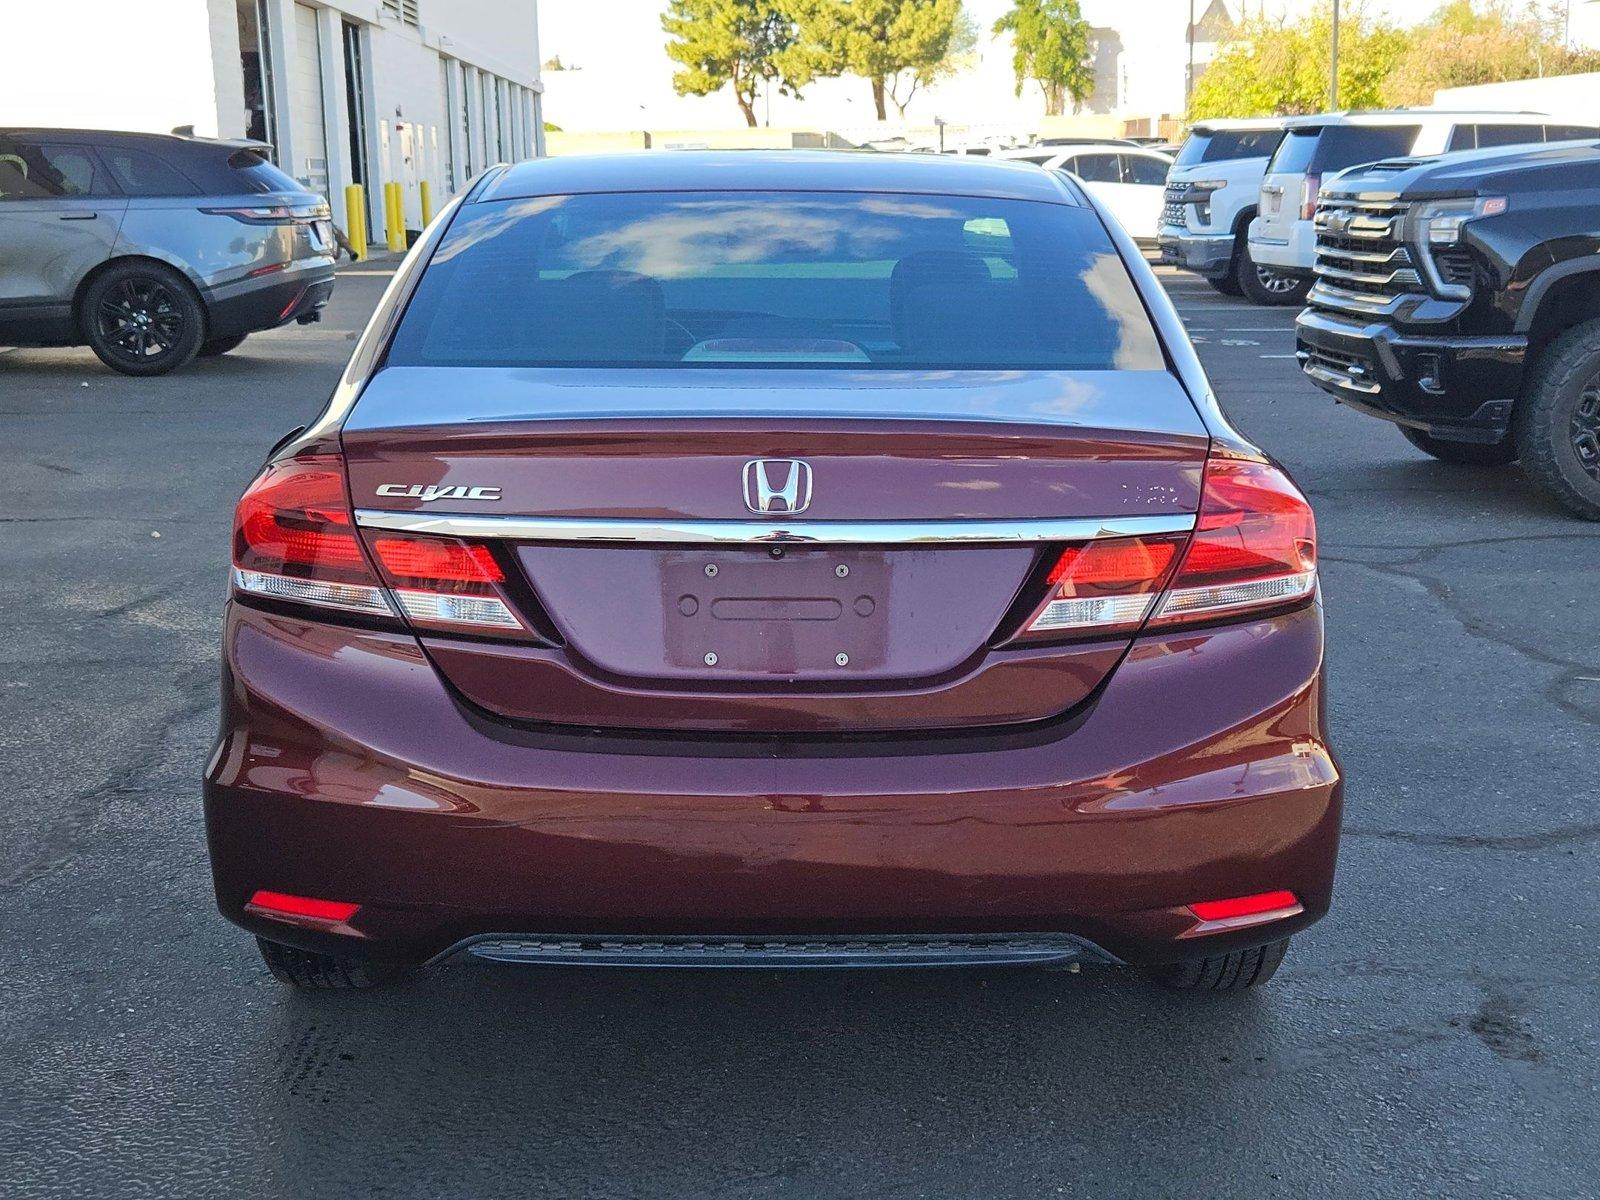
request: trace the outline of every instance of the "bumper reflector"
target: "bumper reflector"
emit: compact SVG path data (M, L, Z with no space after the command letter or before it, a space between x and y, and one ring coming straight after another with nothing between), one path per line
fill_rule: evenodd
M341 922L346 921L358 911L359 904L325 900L263 890L258 890L251 897L248 906L262 910L268 915L274 915Z
M1298 915L1304 909L1294 891L1277 890L1227 899L1191 903L1187 906L1190 913L1198 919L1197 924L1179 936L1187 938L1254 926Z
M1205 920L1219 920L1259 914L1298 906L1298 900L1294 892L1287 890L1281 890L1228 899L1193 903L1189 907L1193 914Z

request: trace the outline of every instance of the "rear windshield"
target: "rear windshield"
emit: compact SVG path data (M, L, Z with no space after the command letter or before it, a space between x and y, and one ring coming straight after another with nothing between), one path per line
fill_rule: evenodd
M1268 167L1268 174L1332 173L1357 165L1410 154L1420 129L1418 125L1333 125L1289 130Z
M677 192L555 196L482 203L462 209L431 260L390 346L389 365L669 366L786 365L971 370L1012 369L1164 369L1164 360L1142 303L1099 218L1089 209L1045 202L894 194L775 192Z
M1283 130L1264 130L1241 130L1191 133L1180 149L1174 165L1182 167L1202 163L1271 156L1284 136Z
M227 161L239 183L241 192L269 193L276 192L303 192L307 190L302 184L281 170L260 154L252 150L240 150L231 155Z

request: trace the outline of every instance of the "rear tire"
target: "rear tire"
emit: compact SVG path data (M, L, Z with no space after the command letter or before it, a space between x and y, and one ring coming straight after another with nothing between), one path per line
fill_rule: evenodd
M162 375L192 361L204 342L206 313L199 298L185 278L175 270L154 262L139 260L114 264L93 280L84 294L79 318L85 340L105 365L125 375L144 376Z
M1600 319L1592 319L1568 329L1548 345L1533 364L1517 408L1515 427L1524 471L1544 491L1573 514L1588 520L1600 520Z
M1282 961L1290 941L1286 938L1266 945L1171 965L1145 972L1153 982L1171 989L1189 991L1235 992L1264 984L1272 978Z
M1235 268L1230 265L1229 273L1219 277L1206 277L1206 281L1220 294L1237 297L1243 294L1242 289L1234 273Z
M403 967L323 954L281 944L257 937L257 943L261 956L272 975L281 982L305 990L365 990L393 981L405 973Z
M1242 294L1254 303L1266 306L1298 306L1303 304L1312 283L1309 278L1295 276L1257 265L1244 244L1237 250L1235 261L1235 280Z
M198 353L198 357L215 357L229 352L241 345L246 338L248 334L240 334L231 336L212 339L203 343Z
M1492 444L1459 442L1436 438L1420 430L1400 425L1400 431L1407 441L1418 449L1440 461L1456 465L1483 466L1503 466L1514 462L1518 456L1516 440L1509 436L1501 442Z

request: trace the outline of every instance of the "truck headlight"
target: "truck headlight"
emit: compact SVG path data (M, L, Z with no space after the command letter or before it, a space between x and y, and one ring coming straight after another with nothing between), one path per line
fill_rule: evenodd
M1460 242L1464 225L1472 219L1498 215L1506 211L1507 199L1501 196L1478 197L1425 202L1417 210L1416 217L1419 240L1431 245L1452 245Z
M1191 182L1184 202L1196 205L1196 214L1201 225L1209 225L1211 221L1211 199L1213 194L1227 186L1227 180L1207 180Z

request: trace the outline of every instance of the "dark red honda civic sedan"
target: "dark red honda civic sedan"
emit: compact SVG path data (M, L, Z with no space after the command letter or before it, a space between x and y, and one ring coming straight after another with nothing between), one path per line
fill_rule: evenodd
M256 936L272 973L302 987L361 987L457 954L504 962L694 966L1127 965L1175 987L1231 990L1270 978L1290 938L1329 908L1342 784L1325 730L1323 640L1312 511L1289 477L1227 424L1171 304L1129 238L1072 177L1028 165L913 155L664 153L548 160L491 170L434 222L393 279L323 415L278 445L236 510L220 736L205 773L205 813L221 911Z

